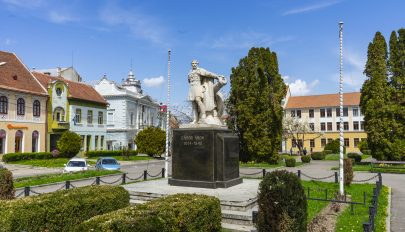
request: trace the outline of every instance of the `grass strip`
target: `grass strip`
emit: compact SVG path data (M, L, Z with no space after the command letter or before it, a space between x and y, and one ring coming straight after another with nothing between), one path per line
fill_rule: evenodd
M119 161L137 161L150 160L154 160L154 158L153 157L145 156L129 156L127 160L127 157L121 156L109 156L112 157ZM88 159L93 160L97 160L99 158L104 158L102 157L93 157Z
M108 175L114 174L121 173L120 171L100 170L88 170L88 171L72 173L51 174L28 177L19 178L14 180L14 186L15 188L19 188L28 186L32 186L62 182L69 180L75 180L93 177Z
M64 164L68 164L66 163L71 159L67 158L55 158L57 159L53 159L33 160L22 160L9 162L9 164L29 165L32 166L41 167L56 168L60 167L64 167ZM96 165L94 161L89 161L88 159L88 164L92 165Z

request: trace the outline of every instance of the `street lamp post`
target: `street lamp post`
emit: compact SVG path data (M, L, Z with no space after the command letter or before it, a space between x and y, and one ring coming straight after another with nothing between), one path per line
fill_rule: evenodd
M339 85L340 105L340 149L339 170L339 177L340 191L340 195L344 195L344 176L343 161L344 157L343 152L344 150L343 145L344 147L343 128L343 61L342 56L343 38L343 22L339 22L339 31L340 51L340 80Z
M168 154L169 152L169 136L170 126L169 122L170 114L170 58L171 52L169 48L168 53L168 70L167 83L168 81L167 88L167 99L166 118L166 136L165 163L165 175L164 173L165 178L168 178L169 160Z

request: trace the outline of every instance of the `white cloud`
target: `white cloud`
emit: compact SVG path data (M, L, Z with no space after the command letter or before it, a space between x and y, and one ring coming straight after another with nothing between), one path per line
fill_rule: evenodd
M51 11L49 14L49 20L54 23L63 23L75 21L78 21L78 19L71 16L67 14L63 14L55 11Z
M336 4L340 2L341 1L332 1L328 2L322 2L315 4L298 8L292 9L287 11L283 13L284 16L289 15L302 13L319 10Z
M137 10L133 9L123 9L118 6L111 4L109 4L101 10L100 15L100 20L108 25L113 26L122 25L128 27L131 32L135 37L148 40L154 43L159 44L165 44L162 38L164 38L164 33L162 27L159 25L163 24L159 22L154 18L148 15L143 14Z
M359 91L366 77L363 73L365 67L366 61L366 54L362 55L348 48L343 55L343 60L344 64L343 69L343 82L346 87L347 88L343 87L345 92L350 91ZM339 82L340 74L336 73L331 77L335 82Z
M143 81L143 82L146 87L157 87L161 86L164 82L164 77L162 76L158 76L160 77L145 78Z
M289 36L274 38L268 34L264 33L252 32L243 32L241 33L232 33L226 34L218 38L213 40L209 39L204 40L199 44L205 45L212 48L237 49L242 49L254 47L263 46L261 47L269 46L275 43L284 42L293 40L293 37Z
M312 89L319 84L319 80L315 80L308 84L307 83L306 81L299 79L298 79L291 83L287 83L289 86L290 91L292 96L301 96L310 94L313 90Z

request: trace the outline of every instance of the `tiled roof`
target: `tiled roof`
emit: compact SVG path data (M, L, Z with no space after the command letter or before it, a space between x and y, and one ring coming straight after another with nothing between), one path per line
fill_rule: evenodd
M326 94L322 95L300 96L293 96L289 97L287 104L285 108L287 109L302 108L314 108L338 106L340 105L339 94ZM343 106L355 106L360 104L360 98L361 92L355 92L351 93L343 93Z
M45 88L47 88L48 84L49 83L53 81L58 80L65 82L68 86L69 90L69 94L68 98L82 100L99 103L106 104L107 104L107 101L91 86L84 83L70 81L62 78L50 76L50 75L40 73L36 72L33 72L34 75Z
M37 95L47 95L47 92L33 76L27 68L19 59L15 54L6 52L0 51L0 88L7 89L15 91L29 93Z

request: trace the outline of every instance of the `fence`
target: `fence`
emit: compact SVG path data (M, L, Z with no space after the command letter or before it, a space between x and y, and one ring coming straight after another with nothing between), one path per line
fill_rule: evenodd
M370 232L374 231L375 227L375 218L377 213L378 203L378 199L382 186L382 178L381 173L378 173L378 179L376 182L376 187L373 188L373 194L371 204L371 206L369 206L369 217L368 221L363 223L363 231L366 232Z
M144 181L148 180L148 177L153 178L162 177L163 179L165 174L165 170L163 167L160 172L155 175L151 175L147 170L144 170L144 171L140 176L132 178L126 173L124 173L117 179L113 181L106 181L101 178L103 177L96 177L95 180L89 185L98 185L102 184L111 185L120 183L121 184L126 184L127 180L132 181L137 181L139 180ZM46 192L38 192L34 190L33 190L31 186L25 186L18 194L16 193L15 197L18 198L24 196L24 197L29 196L32 194L37 195L45 193ZM74 186L71 181L65 181L62 185L55 190L52 191L58 191L64 189L76 188L78 186ZM82 180L78 180L76 181L80 181Z

